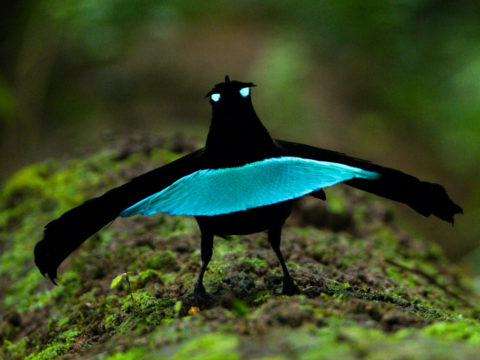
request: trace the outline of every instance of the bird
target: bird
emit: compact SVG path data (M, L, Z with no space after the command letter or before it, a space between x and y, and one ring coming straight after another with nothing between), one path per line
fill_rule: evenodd
M283 273L282 294L291 295L302 293L289 272L280 248L282 228L291 211L295 200L307 195L326 201L325 188L340 183L405 204L423 216L433 215L453 225L455 215L463 212L462 208L453 202L441 185L420 180L412 175L338 152L307 145L272 138L254 110L251 94L254 83L231 80L227 74L223 83L216 84L207 94L212 108L212 116L205 146L172 162L134 178L130 181L82 204L68 211L45 226L43 238L34 247L35 263L43 276L48 277L55 285L59 265L89 237L117 218L160 213L194 216L200 229L201 268L192 293L199 303L210 297L203 284L203 279L213 252L213 241L215 236L243 235L266 231L268 240L280 263Z

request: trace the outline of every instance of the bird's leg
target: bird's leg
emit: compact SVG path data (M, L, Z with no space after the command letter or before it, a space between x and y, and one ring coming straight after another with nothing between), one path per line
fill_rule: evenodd
M209 261L211 260L213 249L213 241L214 235L208 232L202 231L201 238L201 253L202 265L194 290L194 296L197 302L201 302L205 301L208 296L205 289L203 285L203 277L208 265Z
M282 294L288 295L292 295L301 293L300 289L298 288L293 279L290 275L286 265L280 249L281 235L281 227L276 228L272 228L268 230L268 239L281 265L283 272L284 277L283 280L283 289Z

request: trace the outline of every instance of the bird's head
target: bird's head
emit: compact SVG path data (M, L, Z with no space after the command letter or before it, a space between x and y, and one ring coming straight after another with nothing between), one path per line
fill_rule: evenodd
M237 81L230 81L228 74L225 78L225 82L216 84L212 90L205 95L209 98L214 112L218 111L222 113L235 113L253 110L250 94L250 88L256 86L252 83L248 83Z
M207 151L215 161L210 165L223 167L235 164L244 164L246 160L255 160L271 153L273 147L273 141L255 112L251 101L250 90L255 84L237 81L230 81L228 74L223 83L216 84L208 94L212 108L212 119L206 145Z

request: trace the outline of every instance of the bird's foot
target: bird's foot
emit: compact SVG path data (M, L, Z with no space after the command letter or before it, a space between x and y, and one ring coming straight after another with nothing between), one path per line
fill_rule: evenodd
M195 305L199 306L205 305L211 302L212 301L212 297L207 293L203 285L198 283L195 287L194 292L194 299Z
M293 279L291 277L287 278L284 278L283 285L282 295L289 295L302 294L302 292L299 287L295 284Z

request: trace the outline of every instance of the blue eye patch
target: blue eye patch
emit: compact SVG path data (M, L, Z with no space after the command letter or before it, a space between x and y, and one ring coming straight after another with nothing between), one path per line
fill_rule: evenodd
M247 97L250 93L250 88L246 87L241 89L239 90L241 91L239 91L242 97Z
M210 96L210 97L213 102L218 102L220 100L221 96L219 93L215 93Z

